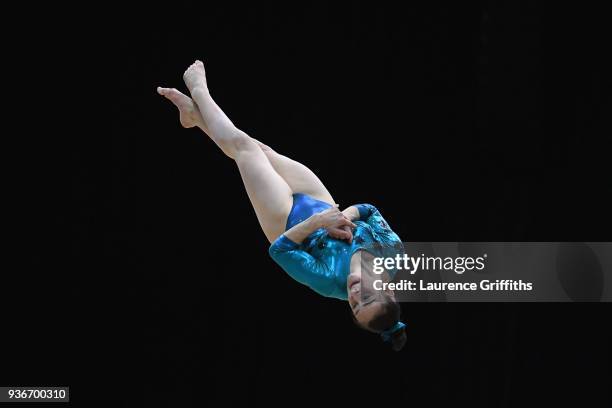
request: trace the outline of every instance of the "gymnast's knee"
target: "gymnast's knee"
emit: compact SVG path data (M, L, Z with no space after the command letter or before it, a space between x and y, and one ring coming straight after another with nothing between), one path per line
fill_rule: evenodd
M252 151L256 149L259 150L257 143L244 132L238 129L231 135L233 136L224 141L221 147L224 153L232 159L236 160L239 155Z
M262 151L264 151L264 153L273 153L274 151L273 149L263 143L260 142L254 139L253 139L257 144Z

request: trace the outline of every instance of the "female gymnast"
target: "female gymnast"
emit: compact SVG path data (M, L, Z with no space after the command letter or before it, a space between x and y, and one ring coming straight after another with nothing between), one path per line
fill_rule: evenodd
M158 87L157 92L168 99L179 109L181 125L186 128L198 127L208 135L225 154L236 162L247 193L263 231L270 243L269 254L291 277L322 295L348 301L357 326L378 334L398 352L406 342L405 326L400 320L400 309L392 291L376 291L361 282L367 278L362 273L361 253L374 245L382 245L403 248L400 239L390 228L377 209L369 204L353 205L341 211L320 179L306 166L276 152L264 144L252 138L236 127L213 100L209 92L203 63L197 60L184 73L183 78L192 98L173 88Z

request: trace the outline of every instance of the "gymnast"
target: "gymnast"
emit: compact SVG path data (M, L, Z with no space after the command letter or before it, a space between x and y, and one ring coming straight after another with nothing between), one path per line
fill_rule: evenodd
M371 204L357 204L340 211L332 196L317 176L306 166L276 152L264 144L252 138L236 127L213 100L209 92L203 62L195 61L184 73L183 78L192 98L173 88L157 87L157 92L169 100L178 108L180 123L184 128L199 127L229 157L235 161L260 225L270 243L269 254L293 279L309 287L320 295L348 301L356 324L363 329L376 333L397 352L406 342L405 325L400 320L400 309L392 290L378 291L363 283L367 272L362 273L361 253L377 245L403 249L400 238L392 231L378 210ZM386 281L390 279L389 274L385 272Z

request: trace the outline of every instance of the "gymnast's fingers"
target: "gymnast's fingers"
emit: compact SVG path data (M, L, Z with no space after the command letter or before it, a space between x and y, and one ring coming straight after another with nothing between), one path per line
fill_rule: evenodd
M345 226L341 228L345 231L346 235L346 237L345 239L350 243L352 243L353 237L352 230L350 226Z
M329 235L334 238L337 239L344 239L346 238L346 234L345 231L339 228L334 226L335 227L329 227L327 230Z
M355 228L356 226L354 223L347 218L345 217L343 217L340 223L341 226L348 226L352 228Z

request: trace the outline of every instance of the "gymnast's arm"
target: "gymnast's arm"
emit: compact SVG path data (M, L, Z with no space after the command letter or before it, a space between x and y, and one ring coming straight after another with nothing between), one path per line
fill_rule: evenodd
M353 220L360 220L366 223L372 227L374 231L388 243L394 243L393 247L396 251L399 250L404 251L403 246L399 237L392 229L376 207L370 204L358 204L347 208L343 212L344 216Z
M312 216L288 230L273 242L269 249L270 256L295 280L310 287L317 292L323 295L327 295L333 285L333 273L325 263L317 259L307 252L302 250L300 246L304 239L320 228L338 227L353 224L343 216L341 212L334 207Z
M303 240L315 231L321 228L326 228L328 232L332 237L341 239L349 237L343 235L342 228L347 227L354 228L355 226L343 213L339 211L337 205L319 213L313 215L301 223L297 224L283 234L292 241L298 244L302 244Z
M360 220L367 222L369 218L373 215L378 212L377 208L370 204L358 204L349 207L342 211L346 218L352 221Z

